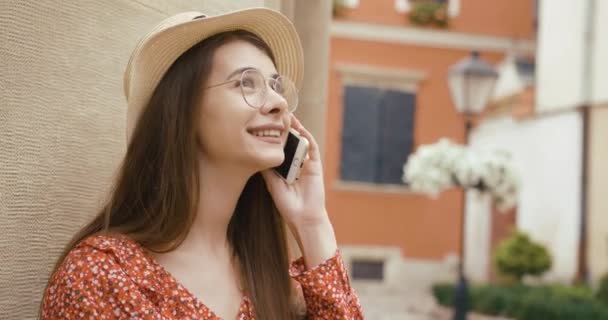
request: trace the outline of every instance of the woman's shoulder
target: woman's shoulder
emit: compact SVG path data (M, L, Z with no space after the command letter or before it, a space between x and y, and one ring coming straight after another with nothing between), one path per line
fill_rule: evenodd
M63 282L67 279L77 282L92 283L90 280L94 278L105 278L119 271L128 275L135 269L139 269L139 267L145 267L148 262L144 249L135 241L123 235L113 234L97 234L88 237L81 241L69 251L53 276L52 282Z
M84 239L77 244L69 251L64 260L64 265L76 262L82 262L86 264L95 264L110 259L120 263L128 257L138 255L143 255L143 248L135 241L124 235L118 234L95 234Z
M129 305L136 300L139 304L146 303L151 298L146 295L149 290L159 287L157 283L152 281L155 269L146 256L144 249L135 241L124 236L104 234L87 237L70 250L56 271L51 277L43 301L43 319L55 319L54 315L60 314L57 318L72 318L73 312L88 310L91 316L102 314L112 314L120 304Z

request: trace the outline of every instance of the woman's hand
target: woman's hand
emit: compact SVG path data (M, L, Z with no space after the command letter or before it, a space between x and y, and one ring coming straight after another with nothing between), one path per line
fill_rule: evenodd
M298 180L289 185L270 169L262 172L265 182L278 210L293 233L303 254L306 265L310 269L329 259L336 253L337 245L334 231L328 216L325 204L324 184L320 154L316 140L292 114L291 126L309 141L308 157L305 161Z
M312 268L333 256L337 249L335 234L326 210L322 167L318 145L314 138L292 114L291 126L309 141L308 157L305 161L298 180L290 185L269 169L262 173L264 180L278 210L293 233L304 256L307 267Z
M312 135L303 126L294 115L292 115L291 126L309 141L308 159L306 159L300 173L299 179L290 185L288 184L270 169L262 172L263 177L277 208L290 227L295 228L316 226L327 222L328 220L325 204L324 182L323 179L322 166L318 144Z

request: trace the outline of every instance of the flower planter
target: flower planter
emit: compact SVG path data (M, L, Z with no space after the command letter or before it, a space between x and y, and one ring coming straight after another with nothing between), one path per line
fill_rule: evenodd
M423 26L435 26L445 28L448 24L447 3L430 0L416 0L412 2L412 8L409 15L409 19L414 25Z

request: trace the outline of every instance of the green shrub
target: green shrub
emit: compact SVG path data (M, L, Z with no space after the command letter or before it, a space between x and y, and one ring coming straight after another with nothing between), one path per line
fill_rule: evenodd
M595 295L597 299L598 300L602 303L606 305L608 305L608 272L601 277L598 289Z
M561 285L529 286L520 284L506 286L498 285L483 285L471 287L471 305L474 312L490 315L498 315L521 320L569 320L573 319L608 320L608 308L595 299L592 291L586 287L570 287ZM454 286L445 284L433 286L433 293L441 305L452 306L453 302Z
M500 273L521 282L524 275L531 275L538 276L549 270L552 264L552 260L546 248L539 244L532 242L528 235L522 232L516 231L507 239L500 243L494 256L494 262L497 269Z
M548 297L539 291L525 296L522 304L522 308L512 314L519 320L545 319L550 320L573 319L591 319L596 320L608 319L608 311L596 301L593 299L581 299L575 295L566 293L558 294L554 293L554 295Z
M592 292L589 288L583 287L570 287L559 285L550 286L530 287L530 290L522 296L520 307L509 312L509 315L521 320L544 319L550 320L573 319L608 319L608 314L598 302L594 300Z
M432 291L434 296L439 304L445 306L449 306L453 305L454 292L455 288L453 284L440 283L442 284L436 284L432 286Z
M517 287L503 287L487 285L476 287L472 290L472 309L480 313L491 315L506 315L508 310L511 310L518 307L520 300L520 293Z

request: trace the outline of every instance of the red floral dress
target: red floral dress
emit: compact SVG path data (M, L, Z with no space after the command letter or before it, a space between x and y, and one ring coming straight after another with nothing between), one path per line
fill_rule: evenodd
M153 259L143 247L133 240L120 236L97 235L87 238L70 251L63 263L51 279L50 284L45 293L42 309L42 319L220 319L213 312L184 287L158 263ZM289 271L292 278L300 284L306 303L307 312L309 319L363 319L363 314L357 296L352 288L339 251L334 256L311 270L306 270L303 257L292 263ZM242 320L255 319L252 302L246 296L242 302L237 319Z

